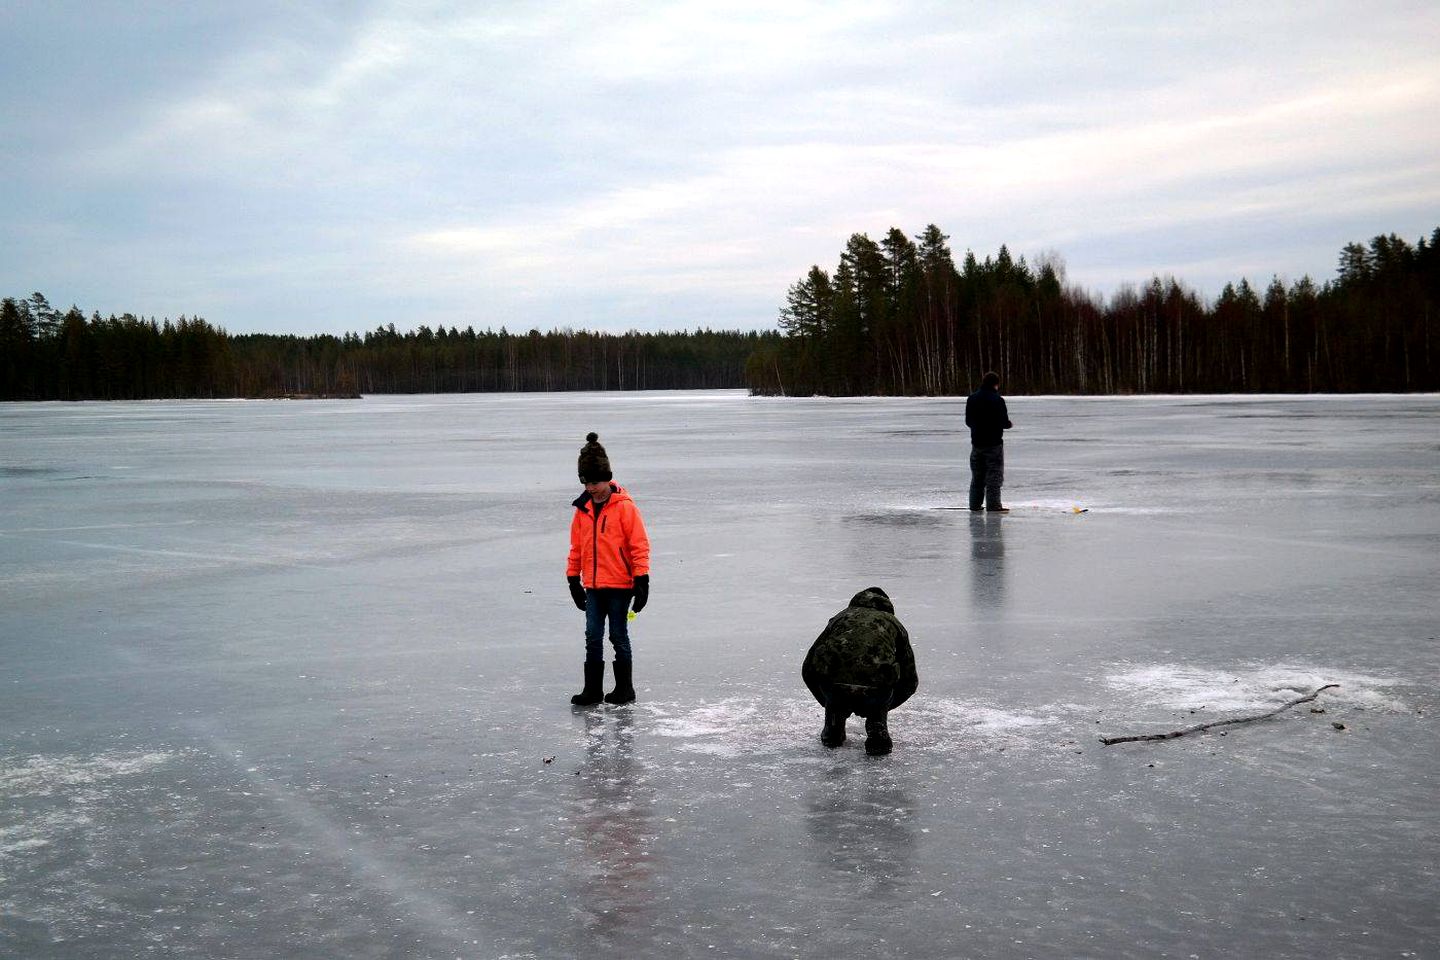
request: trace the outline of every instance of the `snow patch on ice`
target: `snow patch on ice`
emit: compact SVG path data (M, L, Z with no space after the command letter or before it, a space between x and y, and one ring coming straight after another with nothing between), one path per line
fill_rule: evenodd
M919 705L916 712L932 714L941 724L948 726L959 725L989 732L1011 731L1048 725L1056 721L1052 719L1018 713L988 706L950 699L934 699Z
M1128 506L1097 506L1086 508L1088 513L1107 514L1116 514L1140 516L1147 516L1173 514L1183 512L1173 508Z
M1037 498L1022 500L1007 500L1006 505L1012 514L1065 514L1074 515L1076 511L1089 512L1151 514L1173 513L1172 509L1157 507L1134 507L1095 505L1082 500ZM953 499L942 501L921 501L896 504L889 508L898 512L926 513L937 511L953 511L966 514L970 513L968 506L963 500L957 502Z
M1080 499L1033 498L1022 500L1005 500L1011 515L1071 515L1095 513L1102 514L1117 514L1141 516L1174 514L1184 512L1170 507L1094 503ZM924 512L946 510L969 513L967 505L962 502L947 501L901 504L892 508L899 511Z
M1008 500L1002 501L1012 512L1027 511L1067 513L1073 513L1076 508L1087 511L1092 511L1097 509L1090 504L1076 500L1070 500L1037 498L1024 500Z
M761 697L735 698L692 705L669 703L648 703L645 708L655 719L654 733L680 741L676 746L688 752L732 758L758 751L769 752L791 739L786 733L798 720L799 702L765 703L763 713Z
M8 858L20 856L51 845L58 838L92 828L92 819L87 811L103 805L110 796L108 785L110 781L143 773L168 762L175 754L163 751L104 754L86 758L69 755L0 758L0 865ZM0 884L5 881L4 873L0 871Z
M50 845L56 835L91 825L92 819L81 811L55 812L29 817L17 824L0 827L0 858L21 854ZM0 882L5 878L0 874Z
M737 697L695 705L650 702L643 708L654 717L654 733L677 741L676 748L686 752L724 758L754 757L758 755L794 754L815 744L824 714L813 700ZM1059 718L1010 711L990 705L952 699L925 698L907 703L889 716L892 735L902 737L908 749L952 752L967 746L1022 746L1049 741L1047 730L1061 722ZM850 735L863 739L863 719L855 717L850 720Z
M34 755L28 757L0 759L0 796L31 795L46 796L63 789L96 784L119 777L142 773L168 762L176 755L162 750L81 758L72 755L49 757Z
M1370 709L1404 712L1408 710L1405 702L1389 691L1404 684L1401 680L1293 664L1252 664L1226 671L1174 664L1153 664L1132 667L1107 675L1104 682L1138 704L1158 705L1174 709L1205 709L1221 712L1273 707L1309 694L1327 683L1340 683L1340 689L1327 691L1322 697Z
M1018 750L1052 743L1056 735L1055 727L1062 722L1061 718L1014 711L979 702L942 698L927 698L915 704L912 712L908 703L902 710L915 716L903 720L907 732L911 732L920 748L946 752L952 752L969 748Z
M758 710L758 702L735 699L729 699L710 704L703 704L684 713L674 714L663 712L663 705L653 705L652 710L659 711L655 732L661 736L686 739L713 736L726 736L735 733L740 726L756 717Z

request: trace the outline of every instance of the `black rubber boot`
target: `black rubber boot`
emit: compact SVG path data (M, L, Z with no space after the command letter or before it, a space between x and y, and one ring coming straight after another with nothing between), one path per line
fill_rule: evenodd
M615 680L615 687L612 692L603 696L605 701L612 704L621 704L633 702L636 697L632 681L632 670L633 664L631 660L617 660L612 663Z
M846 723L849 713L834 707L826 707L825 721L821 734L821 743L827 747L834 748L841 746L846 741Z
M590 662L586 661L584 665L584 689L579 693L571 697L571 703L575 705L586 706L597 704L603 699L603 678L605 665L603 661Z
M892 749L892 741L888 731L886 714L882 713L876 717L867 719L865 724L867 737L865 744L866 753L873 756L884 755L890 753Z

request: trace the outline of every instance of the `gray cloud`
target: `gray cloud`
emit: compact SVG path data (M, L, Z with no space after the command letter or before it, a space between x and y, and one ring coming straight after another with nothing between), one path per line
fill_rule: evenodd
M1211 294L1239 275L1328 278L1340 244L1393 230L1413 239L1440 224L1440 14L1429 4L1214 5L1166 12L1149 3L1023 4L979 11L952 4L485 4L388 3L258 7L241 16L222 3L169 8L57 3L0 15L20 54L0 62L9 170L0 194L12 216L0 263L11 284L103 310L201 314L233 331L360 330L383 324L627 327L770 326L786 286L815 262L831 266L849 233L941 224L958 251L1060 252L1072 281L1102 293L1169 272Z

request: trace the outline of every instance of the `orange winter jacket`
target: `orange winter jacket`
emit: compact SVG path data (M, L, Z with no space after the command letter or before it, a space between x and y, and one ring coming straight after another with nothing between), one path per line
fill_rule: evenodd
M633 589L635 576L649 574L650 545L638 508L624 488L612 483L612 493L598 512L588 493L583 494L573 502L576 510L571 523L567 576L580 575L583 586L593 588Z

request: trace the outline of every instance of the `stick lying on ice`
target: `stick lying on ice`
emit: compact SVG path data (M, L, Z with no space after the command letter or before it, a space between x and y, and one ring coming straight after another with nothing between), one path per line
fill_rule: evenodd
M1327 689L1338 688L1339 684L1330 683L1320 687L1308 695L1286 703L1268 712L1258 715L1215 721L1166 733L1099 738L1104 746L1127 742L1149 741L1170 739L1220 726L1244 723L1266 719L1297 705L1316 700L1319 694Z

